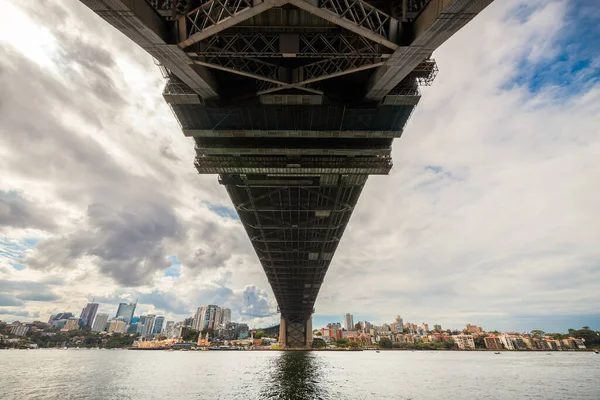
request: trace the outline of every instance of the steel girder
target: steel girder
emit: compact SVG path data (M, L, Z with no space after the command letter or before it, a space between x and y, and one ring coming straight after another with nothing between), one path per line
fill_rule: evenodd
M179 43L180 47L185 48L274 7L280 7L286 4L291 4L310 13L370 39L393 50L399 47L396 43L399 23L395 18L361 0L321 0L319 7L305 0L268 0L256 1L256 5L252 6L253 0L210 0L185 15L185 24L182 30L184 37Z
M336 186L307 187L285 186L259 187L232 185L225 185L239 213L240 218L257 253L273 289L282 313L287 318L297 318L304 321L312 312L318 291L353 209L363 186L345 185L345 179L339 179Z
M193 58L200 56L233 57L286 57L286 54L280 51L280 40L283 35L278 33L244 32L217 34L207 39L200 42L201 50L187 53ZM387 55L380 45L361 36L349 32L347 33L306 33L298 34L298 51L293 53L293 58L336 57L386 57Z

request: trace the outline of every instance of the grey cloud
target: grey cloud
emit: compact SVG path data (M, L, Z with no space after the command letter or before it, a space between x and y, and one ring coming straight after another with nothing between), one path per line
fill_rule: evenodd
M20 306L24 305L23 301L22 301L18 299L13 296L4 294L0 294L0 306Z
M118 283L127 286L138 286L148 282L155 271L167 268L169 264L163 240L176 237L179 227L177 219L170 208L159 201L130 205L120 208L97 204L89 206L84 226L70 234L49 239L39 243L36 248L24 261L31 267L37 269L74 267L79 258L92 257L102 273L113 278Z
M49 302L58 301L62 297L51 291L47 292L39 292L29 291L27 292L23 292L17 295L16 297L21 300L32 301Z
M21 194L17 192L8 192L0 190L0 227L25 228L32 228L45 230L49 230L56 227L51 211L42 209L41 207L23 198Z
M39 312L18 311L8 309L4 309L0 308L0 315L13 315L18 317L39 318L40 314Z
M164 157L172 161L181 161L181 160L177 155L170 144L165 144L160 147L160 154Z

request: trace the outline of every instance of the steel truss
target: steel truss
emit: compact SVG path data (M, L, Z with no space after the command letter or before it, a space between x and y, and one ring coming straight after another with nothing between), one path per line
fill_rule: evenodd
M324 60L309 64L299 68L292 72L292 75L300 79L296 84L301 85L311 83L322 80L363 70L378 67L385 63L376 59L364 58L329 58Z
M218 69L248 77L273 83L282 85L286 83L281 81L278 78L279 67L273 64L252 58L232 58L208 57L203 60L195 60L195 63L211 68Z
M328 10L336 14L340 17L349 21L359 26L367 29L385 38L390 39L390 24L391 18L389 15L361 0L323 0L320 7Z
M346 179L339 177L335 186L308 187L280 185L274 183L269 187L250 186L248 178L245 185L235 184L226 184L227 189L254 248L273 288L280 309L287 322L295 321L304 324L312 312L319 289L325 274L362 189L363 185L346 185ZM223 181L232 181L222 176Z
M280 34L260 33L230 33L226 34L216 34L205 40L200 42L201 51L187 53L192 57L203 56L230 57L282 57L286 56L280 50ZM387 56L382 50L381 46L359 35L348 33L329 34L317 33L304 33L298 35L299 45L298 52L293 54L294 58L319 57L365 57L370 58Z
M238 13L244 10L252 7L252 0L209 0L187 14L186 19L188 24L187 29L187 37L200 32L211 26L216 25L220 22L226 19L234 16Z

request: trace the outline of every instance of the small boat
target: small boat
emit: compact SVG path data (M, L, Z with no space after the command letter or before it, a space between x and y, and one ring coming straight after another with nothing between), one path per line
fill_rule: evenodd
M376 353L380 353L380 350L376 350Z
M500 352L496 352L493 354L502 354Z
M600 350L594 350L595 355L596 354L600 354Z

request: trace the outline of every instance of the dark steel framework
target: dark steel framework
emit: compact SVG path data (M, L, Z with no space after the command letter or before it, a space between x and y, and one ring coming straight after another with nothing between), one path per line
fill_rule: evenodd
M430 85L438 72L431 53L493 0L80 0L99 15L149 52L157 61L167 81L163 94L186 135L194 137L197 155L195 165L199 173L218 174L230 197L270 282L281 313L284 344L291 347L305 347L310 343L310 320L318 292L369 174L388 174L392 165L390 152L393 139L399 137L420 97L419 86Z

